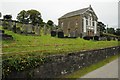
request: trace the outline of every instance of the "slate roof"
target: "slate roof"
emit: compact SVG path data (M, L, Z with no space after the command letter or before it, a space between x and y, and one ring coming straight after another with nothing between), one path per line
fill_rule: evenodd
M59 18L59 19L64 18L71 17L72 16L79 15L86 11L89 7L87 8L85 8L71 12L68 13Z

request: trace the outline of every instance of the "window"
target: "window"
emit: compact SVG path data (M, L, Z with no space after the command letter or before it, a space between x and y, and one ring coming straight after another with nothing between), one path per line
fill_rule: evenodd
M84 20L83 18L82 21L82 32L83 32Z
M64 25L62 21L61 23L61 27L63 30L63 25Z
M86 20L86 25L88 25L88 20Z
M94 25L95 27L94 22L91 22L93 23L93 27Z
M63 21L61 24L61 27L63 27Z

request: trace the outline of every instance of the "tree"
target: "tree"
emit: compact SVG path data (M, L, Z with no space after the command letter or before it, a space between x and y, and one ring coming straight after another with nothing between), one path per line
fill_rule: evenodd
M54 26L52 25L54 24L52 20L48 20L47 24L50 26Z
M29 10L27 11L29 23L30 23L34 25L38 24L42 24L43 21L41 17L41 13L39 11L35 10L31 9L33 10Z
M105 27L107 26L103 24L105 23L99 22L98 22L97 26L99 27L100 31L100 33L104 33L103 32L105 33L106 31Z
M113 28L107 28L107 32L111 34L115 34L115 29Z
M0 11L0 17L2 17L2 13Z
M116 35L120 36L120 28L117 28L115 34Z
M28 16L27 11L23 10L19 13L18 12L17 19L18 21L24 23L28 23L29 21L28 20Z
M4 15L3 18L5 20L12 20L12 15Z
M4 29L9 29L10 31L11 25L9 22L11 22L12 18L12 16L10 15L4 15L3 17L4 21L3 21L2 25Z

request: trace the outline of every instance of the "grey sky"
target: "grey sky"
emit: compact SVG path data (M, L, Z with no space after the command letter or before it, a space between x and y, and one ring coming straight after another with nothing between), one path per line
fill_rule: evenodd
M13 19L16 19L17 14L22 10L35 9L41 12L43 20L46 22L50 19L54 21L56 25L57 23L58 25L58 18L65 14L65 13L77 10L83 8L88 7L91 3L91 5L93 9L97 15L98 16L98 20L104 22L104 23L109 25L109 27L117 27L118 23L118 0L38 0L40 1L36 0L9 0L11 1L5 0L0 0L0 13L1 11L3 15L7 14L11 14L13 17Z

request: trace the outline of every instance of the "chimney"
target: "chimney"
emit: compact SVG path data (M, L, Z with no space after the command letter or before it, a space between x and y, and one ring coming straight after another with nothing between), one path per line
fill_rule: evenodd
M89 8L91 8L91 5L89 5Z

